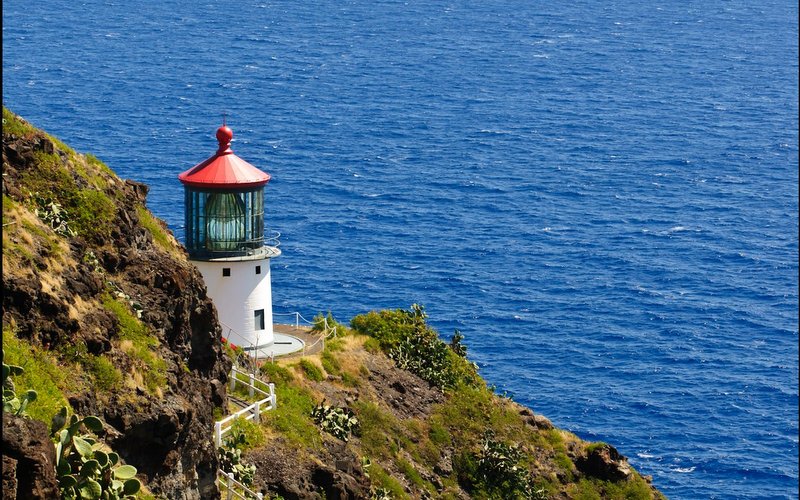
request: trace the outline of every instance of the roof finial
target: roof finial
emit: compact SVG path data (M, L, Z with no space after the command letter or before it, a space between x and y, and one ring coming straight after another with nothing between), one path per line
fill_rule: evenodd
M218 154L227 152L231 152L230 147L230 143L233 137L233 132L226 124L227 112L223 112L223 125L217 129L216 135L219 145Z

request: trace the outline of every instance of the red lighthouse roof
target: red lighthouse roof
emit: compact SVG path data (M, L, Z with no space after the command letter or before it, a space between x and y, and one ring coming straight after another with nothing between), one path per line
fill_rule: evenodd
M217 130L216 135L219 142L219 147L215 155L178 175L178 179L185 185L204 188L243 188L264 185L270 180L270 176L234 154L230 147L230 143L233 137L233 131L228 127L224 125Z

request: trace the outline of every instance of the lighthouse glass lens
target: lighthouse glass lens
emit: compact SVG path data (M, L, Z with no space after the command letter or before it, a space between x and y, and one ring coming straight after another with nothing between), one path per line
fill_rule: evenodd
M206 240L207 248L212 251L227 251L234 250L245 242L245 206L242 193L213 193L208 198L206 205Z

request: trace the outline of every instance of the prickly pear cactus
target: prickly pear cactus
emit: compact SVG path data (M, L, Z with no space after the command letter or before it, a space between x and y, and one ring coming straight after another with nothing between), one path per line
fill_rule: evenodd
M56 472L62 499L101 499L106 500L135 498L134 495L141 489L141 483L135 476L137 472L136 468L130 465L121 465L118 453L102 451L103 445L89 432L96 433L102 431L103 425L99 418L92 416L81 418L73 414L67 420L67 409L63 406L61 411L54 416L51 427L51 434L55 442L56 452Z

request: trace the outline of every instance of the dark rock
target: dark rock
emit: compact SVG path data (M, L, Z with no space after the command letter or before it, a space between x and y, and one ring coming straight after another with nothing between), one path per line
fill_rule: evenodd
M453 473L453 467L451 451L449 450L444 450L441 455L433 470L438 475L447 477Z
M149 191L149 186L143 183L127 179L124 181L125 185L131 188L136 197L140 202L146 202L146 197Z
M602 480L615 481L629 480L632 476L632 471L627 461L627 458L622 455L612 446L607 444L601 446L594 448L585 455L578 457L575 461L576 468L581 472L585 474Z
M2 449L3 459L3 498L35 499L49 499L58 497L58 485L55 474L55 450L46 425L42 422L12 415L4 412L3 417ZM6 464L10 465L14 462L14 478L10 477L13 471L6 472ZM16 492L6 491L6 484L10 487L16 483Z
M17 494L18 483L17 478L17 460L11 458L4 455L2 458L2 497L8 499L17 499Z
M553 429L554 427L551 421L542 415L536 414L528 408L523 407L519 412L519 414L524 422L530 426L537 429L544 430Z

